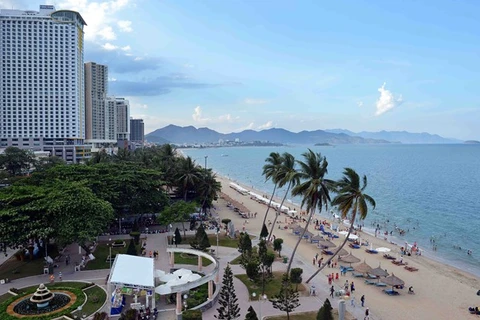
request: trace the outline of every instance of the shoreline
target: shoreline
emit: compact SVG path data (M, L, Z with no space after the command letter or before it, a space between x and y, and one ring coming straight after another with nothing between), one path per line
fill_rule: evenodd
M365 292L372 310L380 318L399 319L424 319L428 318L449 319L460 318L459 314L464 314L466 319L468 312L467 307L478 305L476 294L480 283L476 275L436 260L424 255L420 256L404 257L409 264L421 270L417 272L410 272L401 267L393 265L383 258L381 254L371 255L361 249L353 250L347 247L346 249L369 264L374 268L381 264L382 268L386 268L405 281L407 287L413 285L416 292L415 296L405 294L405 288L400 296L390 297L382 293L380 289L363 284L361 279L356 278L357 292ZM224 176L216 172L217 176L222 184L222 192L239 201L251 210L255 208L262 218L266 209L266 205L260 204L229 187L230 182L234 182L248 190L262 194L266 193L249 187L242 183ZM373 236L366 231L361 231L361 237L373 244L375 248L382 246L392 249L393 254L399 251L399 244L394 245L388 241ZM308 261L319 251L315 246L302 242L296 257L301 256L303 261ZM274 227L274 234L280 234L289 247L292 240L298 239L288 230L281 230ZM333 220L324 214L316 214L315 218L332 221ZM295 208L300 212L298 204L285 201L284 205ZM401 316L391 310L403 310L406 306L409 311ZM262 226L254 226L251 222L247 225L248 230ZM322 272L325 278L326 270L330 273L332 269L325 268ZM431 312L433 307L438 316L434 317ZM269 217L273 217L274 212L273 208L269 212ZM322 278L320 273L313 281ZM281 200L274 197L274 201L281 202ZM236 229L241 229L241 225L236 225ZM304 280L311 275L306 274ZM347 275L346 279L354 279ZM283 220L283 213L279 220Z

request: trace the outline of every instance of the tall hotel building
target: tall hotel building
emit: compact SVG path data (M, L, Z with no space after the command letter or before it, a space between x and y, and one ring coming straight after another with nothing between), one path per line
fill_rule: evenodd
M0 9L0 57L1 62L0 73L0 147L14 146L36 150L50 151L52 155L60 156L69 162L77 162L89 156L89 149L83 145L85 137L84 47L84 33L83 28L86 24L79 12L67 10L56 10L52 5L41 5L39 11L29 11Z

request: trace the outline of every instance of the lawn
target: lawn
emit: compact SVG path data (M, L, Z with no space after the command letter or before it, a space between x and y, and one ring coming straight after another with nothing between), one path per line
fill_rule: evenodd
M219 240L219 246L225 247L236 248L238 247L238 239L233 239L223 234L219 234L218 238ZM208 234L208 236L210 243L212 247L215 247L217 243L217 236L214 234ZM194 236L195 235L187 235L185 238L182 234L182 244L189 244L190 240L193 240Z
M110 252L109 246L109 242L99 242L93 254L95 256L95 260L88 262L85 269L88 270L106 269L110 268L110 262L107 261L107 257L109 256ZM130 240L126 240L126 247L112 247L111 253L113 258L114 258L116 254L126 254L128 246ZM140 254L141 244L136 245L137 250L137 254ZM139 243L142 243L142 239L140 239ZM112 262L113 264L113 259Z
M92 314L102 307L104 303L106 300L106 294L104 290L98 286L97 285L84 291L86 293L87 297L87 305L86 303L82 310L82 314L84 314L88 315Z
M30 276L39 275L43 274L44 260L40 258L31 261L27 259L25 261L21 261L17 260L13 255L12 257L0 266L0 279L5 279L7 278L11 280L17 279Z
M290 320L316 320L317 312L319 311L312 311L308 312L301 312L293 314L290 314ZM270 320L287 320L287 315L282 315L284 316L271 316L265 317L265 319ZM332 311L333 319L335 320L339 320L338 309L333 309ZM350 320L355 319L347 312L346 311L345 318L346 320Z
M190 255L182 253L176 252L175 255L175 264L177 264L198 265L198 257L194 255ZM202 257L202 264L203 266L207 266L211 264L212 262L204 257Z
M279 289L281 286L282 277L283 273L281 272L274 272L272 276L275 276L265 283L265 293L267 297L271 297L279 293ZM239 274L234 276L236 277L245 284L249 292L250 297L254 291L257 294L261 291L261 280L254 282L250 280L246 274ZM301 296L307 294L306 288L303 284L298 284L298 290Z

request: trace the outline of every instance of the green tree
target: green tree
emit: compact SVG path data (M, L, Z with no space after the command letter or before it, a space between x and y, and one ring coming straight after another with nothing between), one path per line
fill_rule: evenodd
M282 248L283 240L282 238L276 238L273 243L273 247L274 251L278 252L279 257L281 257L281 252Z
M287 313L287 320L289 320L290 313L294 311L300 305L299 300L299 293L292 288L290 280L287 274L283 274L282 284L279 293L271 299L269 299L272 304L274 308Z
M199 183L195 185L196 189L196 192L198 196L198 202L201 203L203 212L205 215L212 206L213 201L217 199L218 194L221 190L221 184L216 178L216 174L213 173L211 169L207 169L202 171L201 176Z
M264 223L261 231L260 236L261 239L265 239L268 235L268 230L266 225Z
M358 214L361 221L367 217L368 211L368 204L375 208L376 204L374 199L364 192L367 186L367 178L365 174L361 180L359 176L352 168L345 168L343 174L343 178L336 182L335 186L337 195L332 202L332 204L337 206L343 219L347 218L351 221L348 233L339 248L325 263L323 267L319 268L306 282L309 283L323 268L330 261L336 256L345 245L352 230Z
M195 237L190 243L191 247L198 250L204 251L211 246L208 236L204 228L203 224L201 224L198 228L196 232Z
M0 168L8 172L11 176L24 175L28 169L29 170L31 165L34 164L34 157L32 152L20 149L16 147L8 147L4 150L4 154L0 154Z
M296 170L295 166L296 164L294 156L286 152L282 154L282 163L277 174L278 188L281 188L287 185L287 188L285 192L279 207L278 212L275 217L270 230L268 241L270 242L270 238L272 237L275 225L287 196L289 194L291 187L293 187L299 183L299 176Z
M181 243L182 242L182 238L180 232L178 228L176 228L175 231L174 235L175 241L175 245L177 245Z
M267 252L267 253L264 260L264 264L266 268L271 275L272 272L272 267L273 263L275 260L275 254L271 252Z
M247 262L246 263L246 268L245 266L247 276L252 280L255 281L259 278L259 274L260 266L259 261L256 259L251 259Z
M249 306L248 311L246 315L245 320L258 320L257 314L256 313L252 306Z
M220 296L218 302L220 306L217 310L218 314L214 317L218 319L229 320L234 320L240 316L240 308L238 304L238 300L235 293L235 289L233 281L233 274L228 263L225 269L222 283L222 287L220 291Z
M182 200L173 203L169 206L165 207L163 211L159 214L158 221L163 225L168 225L177 222L181 222L184 232L184 237L186 237L186 230L184 222L190 220L191 214L197 212L197 204L192 202L186 202Z
M247 252L252 250L252 242L250 237L248 233L246 232L244 232L240 234L240 235L238 243L238 248L240 252Z
M317 207L321 212L323 205L327 209L330 198L329 191L333 186L333 181L325 179L324 177L327 173L328 162L325 157L322 157L320 153L314 153L310 148L307 152L303 153L304 161L297 161L300 167L298 174L301 182L292 189L292 195L295 196L302 195L301 207L306 207L306 210L310 212L305 226L292 252L287 269L287 274L288 274L298 247L306 232Z
M277 175L280 169L283 160L278 152L272 152L265 160L266 164L263 167L263 173L262 173L265 177L266 181L271 180L274 184L274 188L267 207L262 224L265 226L270 207L278 185ZM268 235L268 230L267 233Z
M133 240L134 239L131 239L127 248L127 253L125 254L130 255L136 256L138 254L137 251L135 244Z
M328 298L327 298L324 303L322 307L319 310L317 314L316 320L334 320L333 314L332 313L332 309L333 309Z
M262 280L262 295L265 294L265 284L266 280L265 277L266 269L267 253L268 251L266 241L265 239L261 239L258 245L258 257L260 264Z
M295 284L296 285L295 290L299 291L298 290L298 283L299 285L302 281L303 268L292 268L290 272L290 276L291 282Z
M200 182L200 172L199 167L194 163L196 162L189 156L185 158L179 158L178 163L176 177L178 190L183 191L183 197L184 201L187 201L187 197L190 191L194 189L195 185Z
M37 161L36 160L35 167L36 171L40 171L47 170L54 167L58 165L65 165L66 163L62 158L55 156L51 156L47 157L41 158Z

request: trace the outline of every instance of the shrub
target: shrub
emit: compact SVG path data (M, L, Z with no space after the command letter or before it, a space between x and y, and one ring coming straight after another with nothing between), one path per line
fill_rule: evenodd
M199 310L185 310L187 311L183 312L182 317L183 320L202 320L202 312Z
M131 233L130 231L130 235L134 240L135 244L138 245L140 240L140 232L136 231L132 231Z
M322 307L318 311L316 319L319 320L333 320L332 309L329 299L327 298L324 303Z

